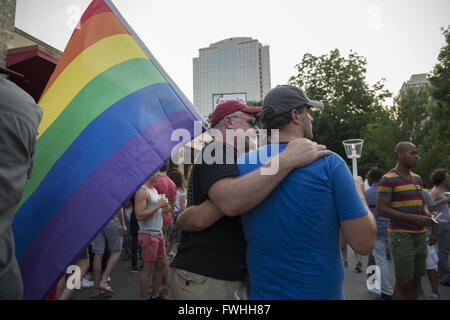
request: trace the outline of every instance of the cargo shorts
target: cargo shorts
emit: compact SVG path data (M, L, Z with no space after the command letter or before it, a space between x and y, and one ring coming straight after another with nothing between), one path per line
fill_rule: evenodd
M391 253L393 259L396 279L407 280L412 280L415 278L425 276L426 271L427 246L425 233L389 232L388 234Z

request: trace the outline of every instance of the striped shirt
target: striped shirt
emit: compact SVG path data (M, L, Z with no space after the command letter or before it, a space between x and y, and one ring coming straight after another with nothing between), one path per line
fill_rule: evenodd
M406 179L400 176L395 170L391 170L382 177L378 185L378 196L390 198L391 200L390 207L403 213L418 215L423 215L423 194L422 196L423 183L420 176L410 171L410 177ZM388 225L388 232L395 232L421 233L426 231L424 226L413 222L393 221L391 218Z

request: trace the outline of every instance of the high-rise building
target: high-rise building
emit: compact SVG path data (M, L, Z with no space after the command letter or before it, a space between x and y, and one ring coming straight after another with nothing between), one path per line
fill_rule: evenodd
M237 37L223 40L212 44L208 47L199 49L199 57L193 58L194 105L205 118L213 111L214 105L213 96L223 94L230 94L230 96L245 96L247 101L260 101L271 88L269 46L263 46L258 40L247 37Z
M429 85L430 83L427 77L427 74L425 73L421 74L415 74L411 75L410 80L403 83L402 87L399 91L403 91L409 88L415 88L422 87L426 85Z

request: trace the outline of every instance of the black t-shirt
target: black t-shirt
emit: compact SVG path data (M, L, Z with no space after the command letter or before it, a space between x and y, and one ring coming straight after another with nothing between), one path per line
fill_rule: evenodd
M242 280L247 276L246 257L246 243L240 217L229 217L225 216L210 227L200 232L182 232L177 254L171 266L220 280ZM188 205L198 205L208 199L209 188L218 180L227 177L239 176L239 172L235 162L237 155L233 146L220 142L214 142L202 149L203 164L194 164L191 172L191 176L188 185ZM215 155L214 149L223 151L223 164L218 163L206 164L208 155Z

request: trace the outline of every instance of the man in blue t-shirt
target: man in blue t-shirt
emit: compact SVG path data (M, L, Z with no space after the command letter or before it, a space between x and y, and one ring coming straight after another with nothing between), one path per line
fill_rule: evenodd
M363 180L359 177L357 190L347 166L340 156L332 153L301 168L292 170L287 176L264 200L241 216L247 245L247 261L250 284L250 299L343 299L343 263L339 246L339 225L343 230L344 238L356 252L365 255L371 252L375 243L376 226L374 218L363 200ZM240 174L244 175L257 172L261 175L269 175L276 174L270 164L287 150L292 142L304 139L312 139L312 119L309 114L309 107L323 107L322 103L309 100L300 89L290 86L279 86L268 93L265 98L262 118L265 129L280 129L279 136L281 143L273 143L240 157L237 162ZM191 207L202 222L202 228L207 228L224 214L228 216L239 216L244 210L221 211L210 200L206 200L202 205Z
M376 227L375 221L364 201L362 178L358 178L359 189L357 189L346 163L338 154L333 154L319 159L305 167L293 170L281 184L260 204L241 216L247 243L247 261L250 284L250 299L344 299L343 285L344 270L339 243L339 229L341 226L345 239L358 254L368 255L375 245ZM322 103L309 100L302 90L292 86L284 85L272 89L265 97L261 117L264 129L279 129L279 143L274 142L242 156L237 161L240 174L244 175L259 167L284 149L290 140L300 138L312 139L312 118L308 112L311 107L323 107Z

